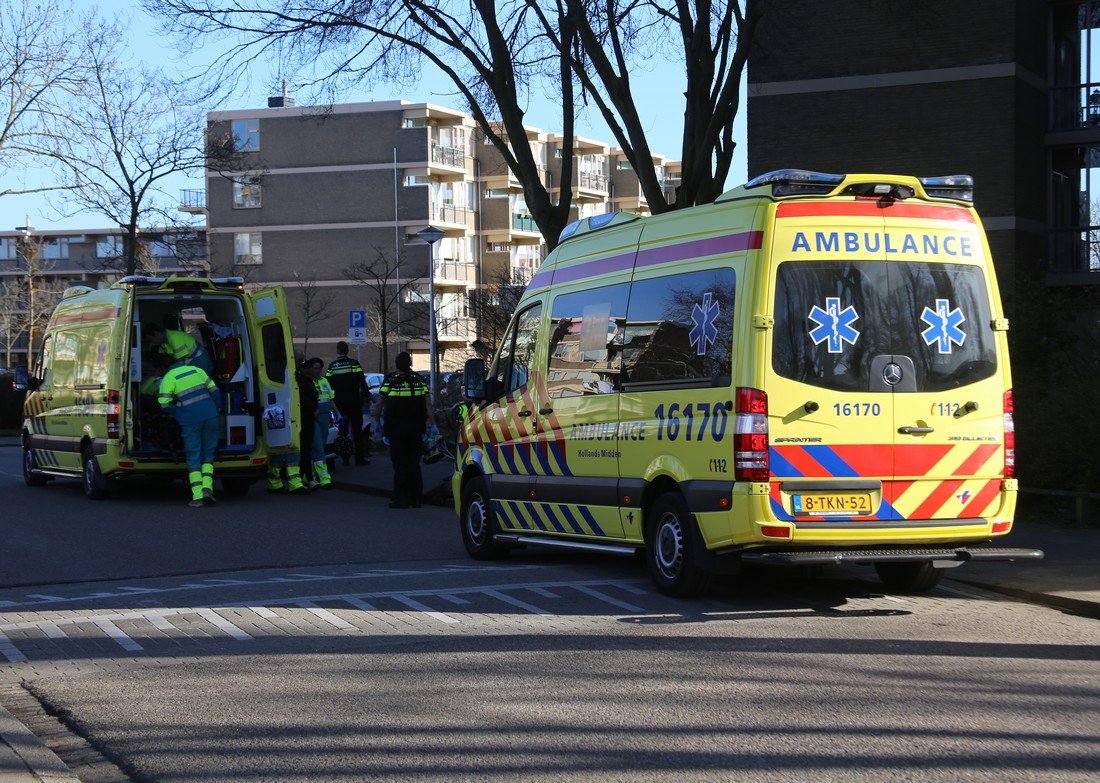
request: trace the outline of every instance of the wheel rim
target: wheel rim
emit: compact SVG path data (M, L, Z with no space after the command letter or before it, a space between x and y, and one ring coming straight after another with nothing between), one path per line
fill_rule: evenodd
M684 558L684 538L682 525L676 515L672 513L666 513L658 522L654 544L654 562L662 577L669 579L675 579L680 573Z
M35 463L34 453L32 449L26 449L24 452L23 468L25 477L30 477L33 473Z
M488 513L485 501L481 495L475 493L468 506L466 516L466 528L469 539L474 545L479 547L487 543L489 535Z

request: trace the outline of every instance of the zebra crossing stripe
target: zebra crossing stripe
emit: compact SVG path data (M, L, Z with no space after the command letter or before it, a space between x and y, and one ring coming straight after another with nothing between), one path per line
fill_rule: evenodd
M369 611L367 612L377 611L374 606L353 596L346 596L342 599L349 604L363 611Z
M10 640L9 638L0 632L0 655L3 655L10 663L17 663L26 662L27 659Z
M50 621L40 621L37 625L40 630L50 639L67 639L68 637L66 633L55 623Z
M641 613L646 611L642 608L616 599L588 586L580 585L576 585L575 589L600 601L626 610L630 612Z
M98 627L110 638L125 650L133 652L140 651L144 649L139 643L135 641L124 632L111 620L104 617L92 618L92 623Z
M241 629L220 615L212 609L206 608L196 610L197 614L235 639L239 641L248 641L254 639L251 635Z
M300 606L315 616L341 630L350 631L354 631L358 630L355 626L345 621L328 610L318 606L310 601L295 601L296 605Z
M498 590L483 590L484 593L498 600L533 614L544 616L552 616L552 613L508 595Z
M275 612L265 607L246 607L262 618L267 619L278 619L279 615Z
M415 610L423 613L427 616L445 623L452 624L456 624L460 621L441 612L435 611L428 606L407 596L398 594L391 595L396 600Z

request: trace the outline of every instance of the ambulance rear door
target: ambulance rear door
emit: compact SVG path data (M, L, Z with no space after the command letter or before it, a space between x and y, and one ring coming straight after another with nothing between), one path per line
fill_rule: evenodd
M980 226L967 208L898 202L882 209L889 247L894 250L889 264L890 360L871 367L872 375L893 391L895 440L894 479L889 494L895 519L914 522L932 521L937 525L964 524L995 513L1000 505L1004 467L1003 412L1007 373L1000 361L997 333L996 290Z
M297 449L299 442L299 405L288 313L285 294L281 286L255 290L245 297L253 332L250 341L257 373L261 429L267 448L284 449Z
M839 528L865 527L893 515L887 492L893 471L894 405L890 387L871 378L875 367L886 362L891 350L879 325L892 318L886 306L889 287L881 211L875 202L832 202L800 201L779 203L776 207L771 252L771 289L762 308L773 317L763 376L768 408L771 512L778 520L793 521L803 533L829 535Z

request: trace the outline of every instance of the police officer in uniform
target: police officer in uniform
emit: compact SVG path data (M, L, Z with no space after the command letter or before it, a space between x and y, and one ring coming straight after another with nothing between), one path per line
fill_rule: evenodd
M412 362L409 352L400 352L394 361L397 371L386 376L380 389L384 416L383 435L388 444L394 472L394 484L390 508L420 508L423 485L420 465L422 442L430 417L428 404L429 390L423 379L411 370Z
M337 345L338 358L330 363L325 377L331 386L335 396L335 406L347 420L349 433L354 443L356 465L369 465L363 429L363 405L369 405L370 393L365 380L364 372L359 362L348 356L349 347L347 342L341 340Z
M199 507L216 502L213 491L213 463L219 438L219 409L221 401L221 393L208 375L200 368L176 362L165 373L159 386L158 401L162 408L175 416L182 429L192 498L190 507Z

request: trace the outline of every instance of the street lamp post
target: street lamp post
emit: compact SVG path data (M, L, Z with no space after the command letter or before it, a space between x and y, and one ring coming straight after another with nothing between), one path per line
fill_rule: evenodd
M14 228L22 233L22 253L24 262L26 266L26 279L28 295L27 342L26 363L29 368L33 365L33 358L35 330L37 319L35 296L34 263L31 256L32 250L30 245L33 229L28 216L27 225Z
M435 299L434 271L435 265L435 246L444 235L442 230L433 226L429 226L417 232L419 237L429 245L430 250L429 257L429 332L430 374L429 385L432 410L435 409L437 393L437 357L436 334Z

